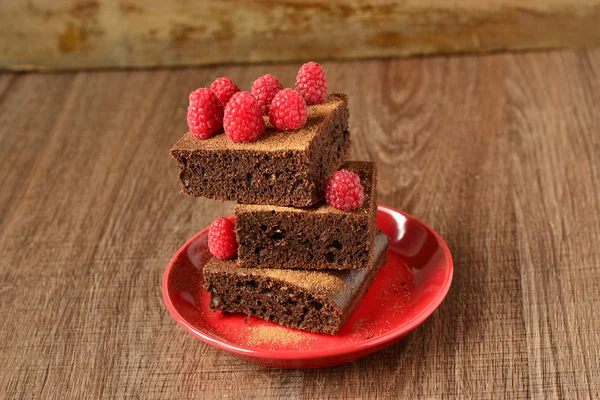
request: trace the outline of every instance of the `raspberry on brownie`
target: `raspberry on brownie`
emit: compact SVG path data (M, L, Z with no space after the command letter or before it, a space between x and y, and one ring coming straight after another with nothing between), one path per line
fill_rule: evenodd
M270 74L267 74L260 77L252 83L251 94L256 98L263 115L268 115L269 113L271 103L276 94L284 88L279 81L275 77Z
M233 95L227 104L224 111L223 125L225 133L233 142L250 142L259 138L265 130L265 125L260 108L255 97L248 92L238 92Z
M302 66L298 72L295 84L296 89L304 98L307 104L309 105L322 103L326 98L328 85L325 73L322 67L318 64L314 62L308 62Z
M337 171L326 181L324 190L327 204L344 211L348 211L360 208L364 200L364 188L361 183L360 177L356 174L350 171L343 169L344 170Z
M308 109L304 99L298 92L292 89L284 89L275 95L271 104L269 114L269 120L274 127L281 130L299 129L305 124L308 113Z
M343 168L359 176L364 188L364 199L360 207L354 210L342 211L327 204L301 209L296 208L253 204L249 205L238 204L235 209L236 225L236 233L238 245L238 261L241 267L258 268L269 268L352 269L369 268L371 264L376 217L376 170L374 162L352 162L345 163Z
M204 197L220 200L230 200L251 204L270 204L286 206L305 207L315 205L324 199L323 187L325 180L343 164L347 157L350 146L348 127L348 117L347 96L342 94L330 94L324 103L308 107L308 119L302 128L283 132L269 124L258 140L246 143L234 143L225 135L219 133L206 140L197 140L188 132L169 151L180 167L179 177L182 184L182 193L197 197ZM251 96L240 92L233 96L225 108L230 108L237 96ZM224 122L226 133L229 128L227 114Z
M211 90L204 88L200 88L189 94L189 104L187 112L187 123L191 134L198 139L207 139L220 130L223 125L223 120L224 110L222 105L217 96Z
M232 96L236 93L240 91L236 85L230 78L226 77L217 78L211 85L210 90L219 98L224 108Z

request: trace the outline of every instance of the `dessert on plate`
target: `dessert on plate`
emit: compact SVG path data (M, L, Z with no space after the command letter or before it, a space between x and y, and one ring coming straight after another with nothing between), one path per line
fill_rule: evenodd
M320 65L312 62L303 65L298 72L294 89L286 88L270 74L259 77L248 91L241 91L230 78L218 78L207 88L200 88L190 93L187 119L189 130L173 147L170 153L179 165L183 193L191 196L236 201L235 219L219 218L211 224L208 235L208 247L213 258L204 265L205 289L210 295L210 310L250 315L294 328L321 333L336 334L347 321L387 259L388 238L376 229L376 167L370 162L347 162L350 145L348 96L337 93L329 93L325 73Z

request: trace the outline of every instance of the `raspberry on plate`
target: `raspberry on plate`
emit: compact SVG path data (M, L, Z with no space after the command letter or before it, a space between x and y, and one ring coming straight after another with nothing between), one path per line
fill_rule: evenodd
M226 218L220 217L215 220L210 226L208 234L208 247L211 254L216 257L224 260L234 258L237 254L237 244L235 232L235 224Z
M200 88L189 94L189 104L187 112L187 123L191 134L198 139L206 139L210 137L220 130L223 125L223 121L224 111L223 106L216 95L210 90L206 88Z
M325 182L325 197L328 204L343 211L348 211L360 208L364 200L364 188L358 175L345 169L336 172Z
M327 95L327 90L328 86L326 76L324 71L320 65L314 62L308 62L302 66L298 72L295 84L296 89L304 98L308 105L323 103Z
M267 74L260 77L253 82L251 90L251 94L255 97L263 115L268 115L271 103L276 94L284 88L279 81L275 77L270 74Z
M230 78L226 77L216 78L215 80L210 86L210 90L215 93L218 98L221 102L224 108L232 96L240 90L236 85Z
M306 123L308 112L307 106L303 97L296 91L292 89L285 89L278 92L275 96L270 106L269 119L271 123L276 129L283 130L300 129Z
M265 130L265 125L260 108L255 97L248 92L238 92L232 96L225 108L223 124L226 135L234 142L250 142L259 138Z

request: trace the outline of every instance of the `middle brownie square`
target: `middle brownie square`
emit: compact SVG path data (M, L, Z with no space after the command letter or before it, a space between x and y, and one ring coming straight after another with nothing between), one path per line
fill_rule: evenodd
M238 261L241 267L256 268L351 269L370 268L372 263L376 216L376 168L372 162L348 162L342 167L359 175L364 189L365 196L363 204L358 210L342 211L325 204L307 208L298 208L267 205L258 205L238 204L235 209L236 225L236 233L238 244Z

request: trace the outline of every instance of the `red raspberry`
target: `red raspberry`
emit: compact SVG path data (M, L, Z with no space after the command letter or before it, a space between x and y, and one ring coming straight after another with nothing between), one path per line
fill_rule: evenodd
M304 98L307 104L309 105L322 103L326 99L328 85L325 73L321 66L314 62L310 62L303 65L298 72L295 84L296 89Z
M223 106L226 106L231 97L240 90L230 78L226 77L222 77L216 79L210 86L210 90L218 97L221 102Z
M224 260L234 258L237 254L237 243L234 229L236 225L227 218L219 217L210 226L208 234L208 247L211 254L216 257Z
M307 106L302 96L296 91L292 89L284 89L276 94L270 106L269 119L270 121L277 129L282 130L298 129L304 126L307 119L308 111Z
M343 169L336 172L325 182L325 197L328 204L338 209L345 211L353 210L361 207L364 200L364 188L361 183L359 175L347 170Z
M271 103L276 94L284 88L277 79L270 74L266 74L254 81L252 85L251 94L255 97L263 115L268 115Z
M223 125L223 121L224 111L223 106L215 94L207 88L200 88L189 94L189 104L187 112L187 123L191 134L198 139L206 139L210 137L220 130Z
M265 129L265 125L260 108L257 103L256 99L248 92L239 92L233 95L225 108L224 119L224 127L226 135L234 142L250 142L259 138Z

